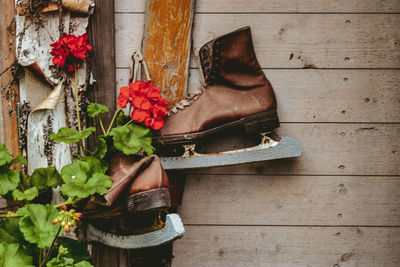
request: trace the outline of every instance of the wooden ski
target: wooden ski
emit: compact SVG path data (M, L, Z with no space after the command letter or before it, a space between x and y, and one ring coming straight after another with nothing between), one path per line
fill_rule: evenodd
M193 21L194 7L195 0L172 0L168 1L162 0L146 0L146 11L144 41L144 56L149 69L153 84L160 88L163 94L169 103L169 108L173 107L176 103L185 98L185 94L187 86L191 41L191 34Z

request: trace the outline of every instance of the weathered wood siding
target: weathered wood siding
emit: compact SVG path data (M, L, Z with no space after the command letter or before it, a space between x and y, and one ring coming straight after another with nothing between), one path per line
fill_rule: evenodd
M282 124L277 132L282 136L295 136L303 143L304 154L301 158L222 168L195 170L188 173L182 205L179 211L186 226L185 236L173 244L173 266L396 266L400 266L400 32L400 1L359 0L355 1L301 0L229 0L197 0L193 31L193 44L197 49L207 41L241 26L251 25L256 53L261 65L274 87L278 100L278 111ZM115 4L116 44L116 74L118 88L126 84L128 79L130 54L140 45L143 30L145 4L143 0L116 0ZM192 56L189 89L198 86L199 74ZM216 143L215 147L228 147L222 143Z

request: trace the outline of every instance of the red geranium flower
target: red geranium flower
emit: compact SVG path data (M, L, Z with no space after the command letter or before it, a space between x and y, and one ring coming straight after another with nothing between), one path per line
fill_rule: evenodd
M64 32L64 36L60 37L61 38L50 46L52 46L52 50L50 54L55 57L52 60L53 64L59 67L66 67L67 71L71 72L74 71L74 63L79 67L81 61L87 57L89 52L93 50L93 47L87 43L88 36L85 34L78 36L66 34Z
M129 87L121 87L117 105L121 108L125 108L129 102L133 108L131 115L132 120L142 123L147 127L151 127L152 129L157 130L161 129L164 125L164 118L167 113L167 108L168 102L162 97L160 93L160 89L156 87L149 82L137 81L134 83L129 83Z

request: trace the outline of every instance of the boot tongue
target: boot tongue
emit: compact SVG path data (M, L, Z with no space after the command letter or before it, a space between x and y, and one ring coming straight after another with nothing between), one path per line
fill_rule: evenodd
M213 56L213 50L214 42L217 40L215 39L211 41L210 41L204 45L203 45L199 51L200 57L201 66L204 77L204 80L207 84L209 81L210 75L212 71L213 64L212 60Z

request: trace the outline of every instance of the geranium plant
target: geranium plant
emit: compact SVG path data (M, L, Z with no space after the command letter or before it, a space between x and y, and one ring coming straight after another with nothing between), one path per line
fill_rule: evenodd
M19 164L28 165L27 160L21 155L13 156L4 145L0 143L0 195L7 199L17 200L18 204L8 208L7 212L0 213L0 266L75 266L79 267L92 266L88 261L90 257L83 242L62 236L63 232L68 232L80 222L81 217L84 218L84 212L78 210L84 206L79 203L86 201L91 195L103 195L111 185L111 179L107 174L108 162L116 152L121 151L127 155L140 154L151 154L155 151L152 145L151 129L156 130L161 129L164 125L164 118L167 113L167 102L160 94L160 90L148 82L137 81L121 88L117 106L124 108L130 106L129 116L125 115L122 109L116 111L108 128L102 123L102 114L109 111L108 107L100 104L90 103L87 108L86 112L89 117L98 120L102 133L98 138L98 147L92 151L85 146L86 140L96 130L93 126L85 129L81 125L77 86L77 70L92 48L87 42L87 35L77 36L65 35L52 45L53 63L67 73L74 72L76 105L78 129L64 127L49 136L51 140L68 144L76 143L80 148L80 155L74 155L75 159L72 163L64 166L59 173L55 167L38 168L30 175L23 171L14 169L12 165ZM50 205L48 200L43 200L43 195L49 194L55 188L59 188L65 201L55 205Z

